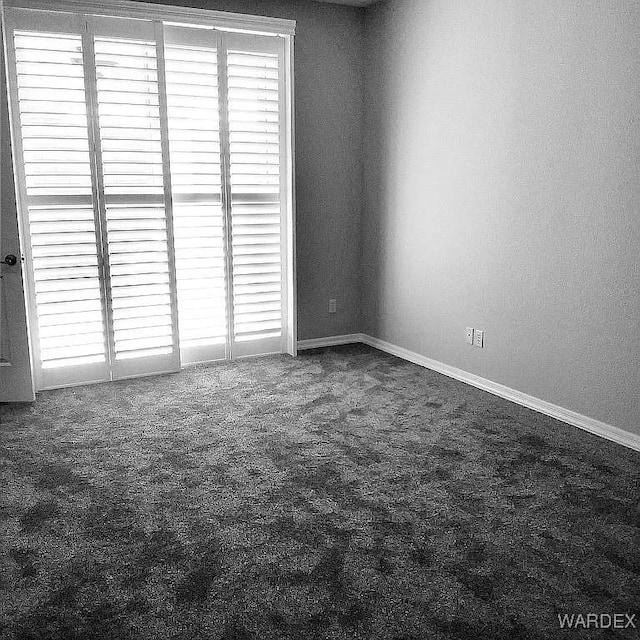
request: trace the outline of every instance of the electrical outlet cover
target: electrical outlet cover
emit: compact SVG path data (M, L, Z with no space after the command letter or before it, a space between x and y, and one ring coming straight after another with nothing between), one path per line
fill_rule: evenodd
M484 344L484 330L480 330L476 329L474 331L474 344L476 347L483 348Z

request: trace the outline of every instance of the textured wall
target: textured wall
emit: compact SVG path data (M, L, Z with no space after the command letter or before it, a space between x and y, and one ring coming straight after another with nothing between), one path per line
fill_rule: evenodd
M363 255L366 331L400 346L635 433L640 431L640 5L634 0L562 1L550 0L395 0L372 7L366 14L366 206ZM481 350L464 344L464 326L486 329L486 348Z

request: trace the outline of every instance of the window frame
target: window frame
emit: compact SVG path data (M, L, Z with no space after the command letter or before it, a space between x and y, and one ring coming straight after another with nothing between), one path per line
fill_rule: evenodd
M135 18L150 20L159 20L170 23L174 21L191 26L199 26L203 28L215 28L223 30L239 30L286 37L294 37L296 24L293 20L237 13L150 3L131 0L4 0L5 9L18 8L22 9L45 10L50 12L83 13L99 16Z

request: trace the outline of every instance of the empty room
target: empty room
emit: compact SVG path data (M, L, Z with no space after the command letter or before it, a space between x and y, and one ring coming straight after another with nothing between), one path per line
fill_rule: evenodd
M0 85L0 640L527 640L595 638L627 640L640 637L640 3L632 0L123 0L0 0L2 30Z

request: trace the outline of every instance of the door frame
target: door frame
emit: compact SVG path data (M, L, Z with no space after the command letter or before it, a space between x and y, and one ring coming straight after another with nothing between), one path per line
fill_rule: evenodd
M15 123L11 107L10 92L8 81L9 76L8 43L5 37L6 29L4 0L0 0L0 82L2 86L0 90L0 139L3 132L8 136L7 144L11 158L11 164L2 172L2 162L0 162L0 198L10 198L9 194L3 191L3 183L14 198L15 210L8 213L15 221L16 243L19 262L11 276L17 279L15 286L8 287L4 278L0 278L0 322L7 321L8 340L12 355L16 354L10 362L0 362L0 402L11 401L30 402L35 400L34 359L31 337L31 328L28 297L26 291L28 279L25 258L24 231L16 180L17 170L17 157L13 143ZM10 317L8 310L2 311L3 301L6 297L7 290L16 303ZM0 211L1 216L0 223L0 260L4 259L4 246L2 242L2 220L7 220L7 211ZM4 155L5 140L0 140L3 148L0 152Z

